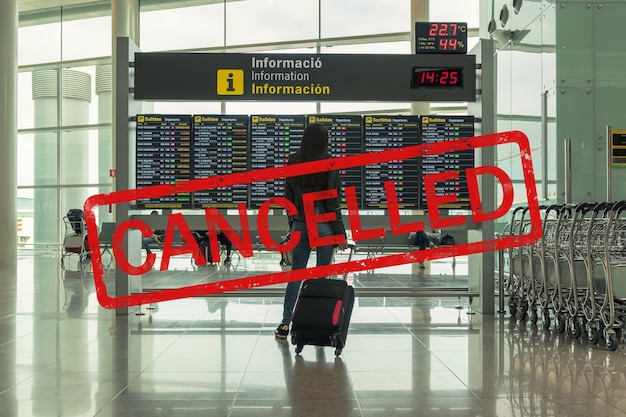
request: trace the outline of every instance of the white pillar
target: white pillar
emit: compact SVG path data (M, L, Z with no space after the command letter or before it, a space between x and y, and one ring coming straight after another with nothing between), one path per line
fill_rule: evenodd
M96 75L95 90L98 101L98 124L112 123L112 65L101 65L96 68ZM112 130L102 129L98 131L98 184L111 184L110 171L113 167ZM108 206L102 206L98 208L98 220L99 224L112 221L113 215L109 211ZM113 187L100 185L99 189L99 193L110 193Z
M0 266L17 266L17 132L17 44L18 22L18 0L1 0L0 5L0 149L0 194L2 198L0 205L0 256Z
M65 126L89 124L89 104L91 100L91 75L73 70L62 70L61 89L59 90L58 70L38 70L32 72L33 82L32 93L35 109L35 127L47 127L56 126L59 122ZM34 176L36 185L57 185L57 172L60 184L85 184L89 176L89 132L81 130L57 133L41 132L35 134ZM55 204L57 199L55 189L39 188L35 190L34 211L34 243L58 243L56 226L68 210L74 208L82 208L88 195L87 188L78 187L63 192L63 197L60 203L60 213ZM62 120L57 116L59 91L62 90Z
M112 102L115 106L112 114L113 136L112 147L113 167L118 172L118 176L114 179L114 191L122 190L130 188L128 172L130 168L128 132L129 103L128 90L128 61L131 50L134 51L139 42L139 13L138 0L112 0L112 41L113 95ZM125 296L130 294L131 290L129 276L120 269L116 268L115 290L116 296ZM114 208L114 218L118 223L128 218L128 206L124 204L116 204ZM123 243L127 253L131 256L129 248L133 246L133 254L140 247L134 243L130 233ZM116 315L124 315L129 313L129 307L123 307L116 310ZM132 287L133 291L140 292L141 288ZM129 38L124 40L117 38ZM132 42L133 48L129 47Z
M411 53L415 54L415 22L422 21L429 21L429 0L411 0L411 8L410 15L411 21L410 25L411 29ZM430 104L427 102L414 102L411 104L412 114L415 115L428 115L430 112Z

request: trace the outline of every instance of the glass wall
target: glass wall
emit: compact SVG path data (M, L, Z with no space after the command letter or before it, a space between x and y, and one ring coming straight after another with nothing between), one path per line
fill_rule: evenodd
M488 29L490 37L495 40L496 56L496 97L495 102L497 131L519 130L525 133L530 141L537 193L540 199L556 200L557 196L557 169L554 163L546 164L545 161L553 161L558 157L556 143L556 60L555 37L555 6L553 1L537 1L515 2L504 0L490 0L485 22L482 27ZM525 188L519 151L516 147L497 148L497 164L511 175L515 188L515 202L525 202ZM516 9L513 3L521 6Z
M111 191L112 145L111 121L112 105L111 44L111 14L109 2L94 2L78 5L20 13L18 56L18 200L22 229L19 234L30 243L52 245L58 244L63 234L62 217L70 208L81 207L88 195ZM200 1L188 2L144 0L140 3L140 46L143 51L194 51L322 53L411 53L411 0L303 0L296 3L285 0ZM157 102L148 104L150 111L161 113L212 113L249 114L330 112L335 113L410 114L412 103L258 102L180 102L172 103ZM477 34L479 0L440 0L430 2L430 19L467 21ZM457 104L448 111L466 115L466 106ZM107 212L101 212L98 222L107 221ZM469 41L470 47L478 42L475 37Z

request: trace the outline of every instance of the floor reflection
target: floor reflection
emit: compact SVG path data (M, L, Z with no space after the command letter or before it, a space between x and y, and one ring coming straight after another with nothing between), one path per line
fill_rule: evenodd
M199 297L144 305L125 317L98 306L91 272L68 263L62 271L58 256L21 253L16 270L2 270L4 286L0 320L0 416L27 416L182 416L361 416L626 416L626 348L620 347L615 353L574 339L501 316L469 315L456 299L367 297L356 300L347 344L340 358L335 358L333 349L308 346L297 356L289 341L277 341L272 334L281 315L282 301L279 297ZM379 284L406 285L420 279L434 287L463 278L442 273L449 266L433 263L426 271L413 275L411 267L353 275L355 285ZM194 269L187 260L180 263L181 270L159 278L164 286L233 272L219 264L208 270ZM277 268L270 258L259 269ZM465 265L458 259L457 272Z

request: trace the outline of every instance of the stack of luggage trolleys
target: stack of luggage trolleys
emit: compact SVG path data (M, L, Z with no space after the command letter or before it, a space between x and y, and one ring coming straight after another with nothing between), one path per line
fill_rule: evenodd
M626 267L626 202L610 203L598 203L566 204L540 207L543 233L541 239L534 244L508 249L509 276L504 288L509 298L508 302L510 315L524 321L530 316L530 320L534 325L539 321L539 312L543 317L542 327L548 330L553 320L555 332L562 333L566 331L574 338L585 336L590 343L597 344L603 339L608 349L615 350L620 342L626 343L624 328L626 320L626 293L619 296L620 288L615 285L616 269ZM531 226L528 208L520 207L513 211L511 220L505 227L504 236L527 234Z

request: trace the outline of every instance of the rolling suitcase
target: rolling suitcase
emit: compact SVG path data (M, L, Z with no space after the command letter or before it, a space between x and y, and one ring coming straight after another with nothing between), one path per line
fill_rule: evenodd
M291 341L296 347L295 351L298 355L305 345L330 346L335 348L335 355L339 356L346 343L347 335L355 298L354 288L346 282L347 272L342 280L334 279L315 279L304 281L292 317ZM353 250L351 246L349 260L351 259Z

